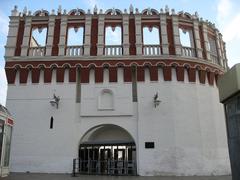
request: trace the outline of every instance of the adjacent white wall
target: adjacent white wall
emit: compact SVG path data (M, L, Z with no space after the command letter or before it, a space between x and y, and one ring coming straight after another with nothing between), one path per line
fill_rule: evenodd
M216 87L212 87L205 85L177 82L154 83L138 83L138 131L139 149L139 175L213 175L230 174L230 167L228 154L226 132L223 108L219 101L218 91ZM157 91L161 102L159 106L154 109L153 98ZM145 141L155 142L155 149L143 149Z
M81 103L76 103L76 83L31 84L25 85L8 85L7 107L13 114L15 121L12 143L11 154L11 170L14 172L59 172L63 173L72 171L72 159L78 157L78 147L81 139L88 130L96 126L103 124L113 124L121 127L128 131L135 141L137 147L138 175L209 175L230 174L230 169L223 107L219 102L217 86L211 87L208 84L202 85L198 83L180 82L173 81L169 82L160 81L162 82L142 82L137 84L138 92L138 103L132 103L132 92L131 83L125 83L121 82L115 83L81 84ZM98 96L102 89L109 89L113 91L114 105L114 110L98 110ZM54 93L60 98L59 110L51 106L49 102ZM155 108L153 102L153 96L157 91L161 101L160 105ZM145 149L145 142L155 142L155 149ZM49 128L51 115L54 119L54 125L53 130Z

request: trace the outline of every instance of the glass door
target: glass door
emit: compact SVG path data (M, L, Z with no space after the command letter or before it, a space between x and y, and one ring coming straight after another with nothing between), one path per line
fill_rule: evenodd
M10 153L11 138L12 132L12 127L8 125L5 125L4 128L3 140L2 144L2 148L1 165L2 167L1 172L1 176L7 176L9 173L9 169Z

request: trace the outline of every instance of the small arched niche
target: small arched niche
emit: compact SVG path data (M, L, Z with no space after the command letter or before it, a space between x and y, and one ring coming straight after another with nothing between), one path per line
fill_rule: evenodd
M114 110L114 95L112 90L108 89L103 89L100 93L98 99L98 110Z

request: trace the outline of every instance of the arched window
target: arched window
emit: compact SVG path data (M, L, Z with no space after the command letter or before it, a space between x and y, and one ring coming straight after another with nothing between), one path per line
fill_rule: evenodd
M195 52L193 39L193 35L191 30L187 29L188 30L181 28L179 28L180 42L182 46L182 55L185 56L195 57Z
M105 90L102 90L99 96L98 109L101 110L113 110L114 108L113 92L112 91L108 89L103 89Z
M185 30L186 29L179 28L180 40L182 46L187 47L191 47L190 35L189 31Z
M47 27L39 27L37 28L33 28L32 31L30 41L29 48L30 46L29 52L29 56L44 56L45 54L45 49L47 38Z
M118 55L122 55L122 30L120 26L107 26L105 29L105 55L115 56Z
M211 60L215 63L220 64L218 60L217 51L216 41L213 37L209 36L208 37L208 44L210 52L210 56Z
M143 30L143 47L144 55L159 55L161 54L160 43L160 33L159 28L155 27L144 27Z
M82 27L71 27L69 28L68 29L67 38L67 42L66 55L71 56L79 56L83 54L83 48L82 48L84 41L84 28Z

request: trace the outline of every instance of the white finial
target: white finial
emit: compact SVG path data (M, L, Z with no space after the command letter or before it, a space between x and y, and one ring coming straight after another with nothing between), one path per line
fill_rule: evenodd
M171 9L171 12L174 16L175 14L175 9Z
M18 13L19 15L17 8L19 8L15 5L13 10L11 11L11 15L14 16L18 16Z
M27 7L25 6L23 10L23 15L26 15L27 13Z
M112 15L116 15L116 11L114 7L112 9Z
M93 12L94 10L94 14L97 14L98 9L96 5L95 4L94 8Z
M52 8L51 15L55 15L55 10L53 9Z
M112 26L112 31L114 32L116 27L114 26Z
M164 13L163 8L161 8L160 11L160 13Z
M165 7L165 12L168 13L169 13L169 8L167 4Z
M16 4L14 7L15 12L16 11L17 11L18 6Z
M131 13L133 13L133 6L134 5L130 4L129 11Z
M199 15L197 11L196 10L195 15L198 19Z
M99 13L102 14L103 14L103 10L101 8Z
M137 7L135 10L136 14L139 14L139 11Z
M28 11L28 15L31 16L32 12L30 11Z
M76 33L77 33L79 29L78 27L74 27L75 34Z
M91 14L91 10L89 8L87 11L87 14Z
M63 12L64 15L68 14L67 13L66 9L64 9Z
M147 15L151 15L152 13L151 14L151 9L150 6L147 10Z
M61 14L62 12L62 6L60 5L59 4L58 11L57 10L58 14Z
M127 14L127 9L124 9L124 14Z
M80 15L79 7L78 9L77 7L76 15Z

